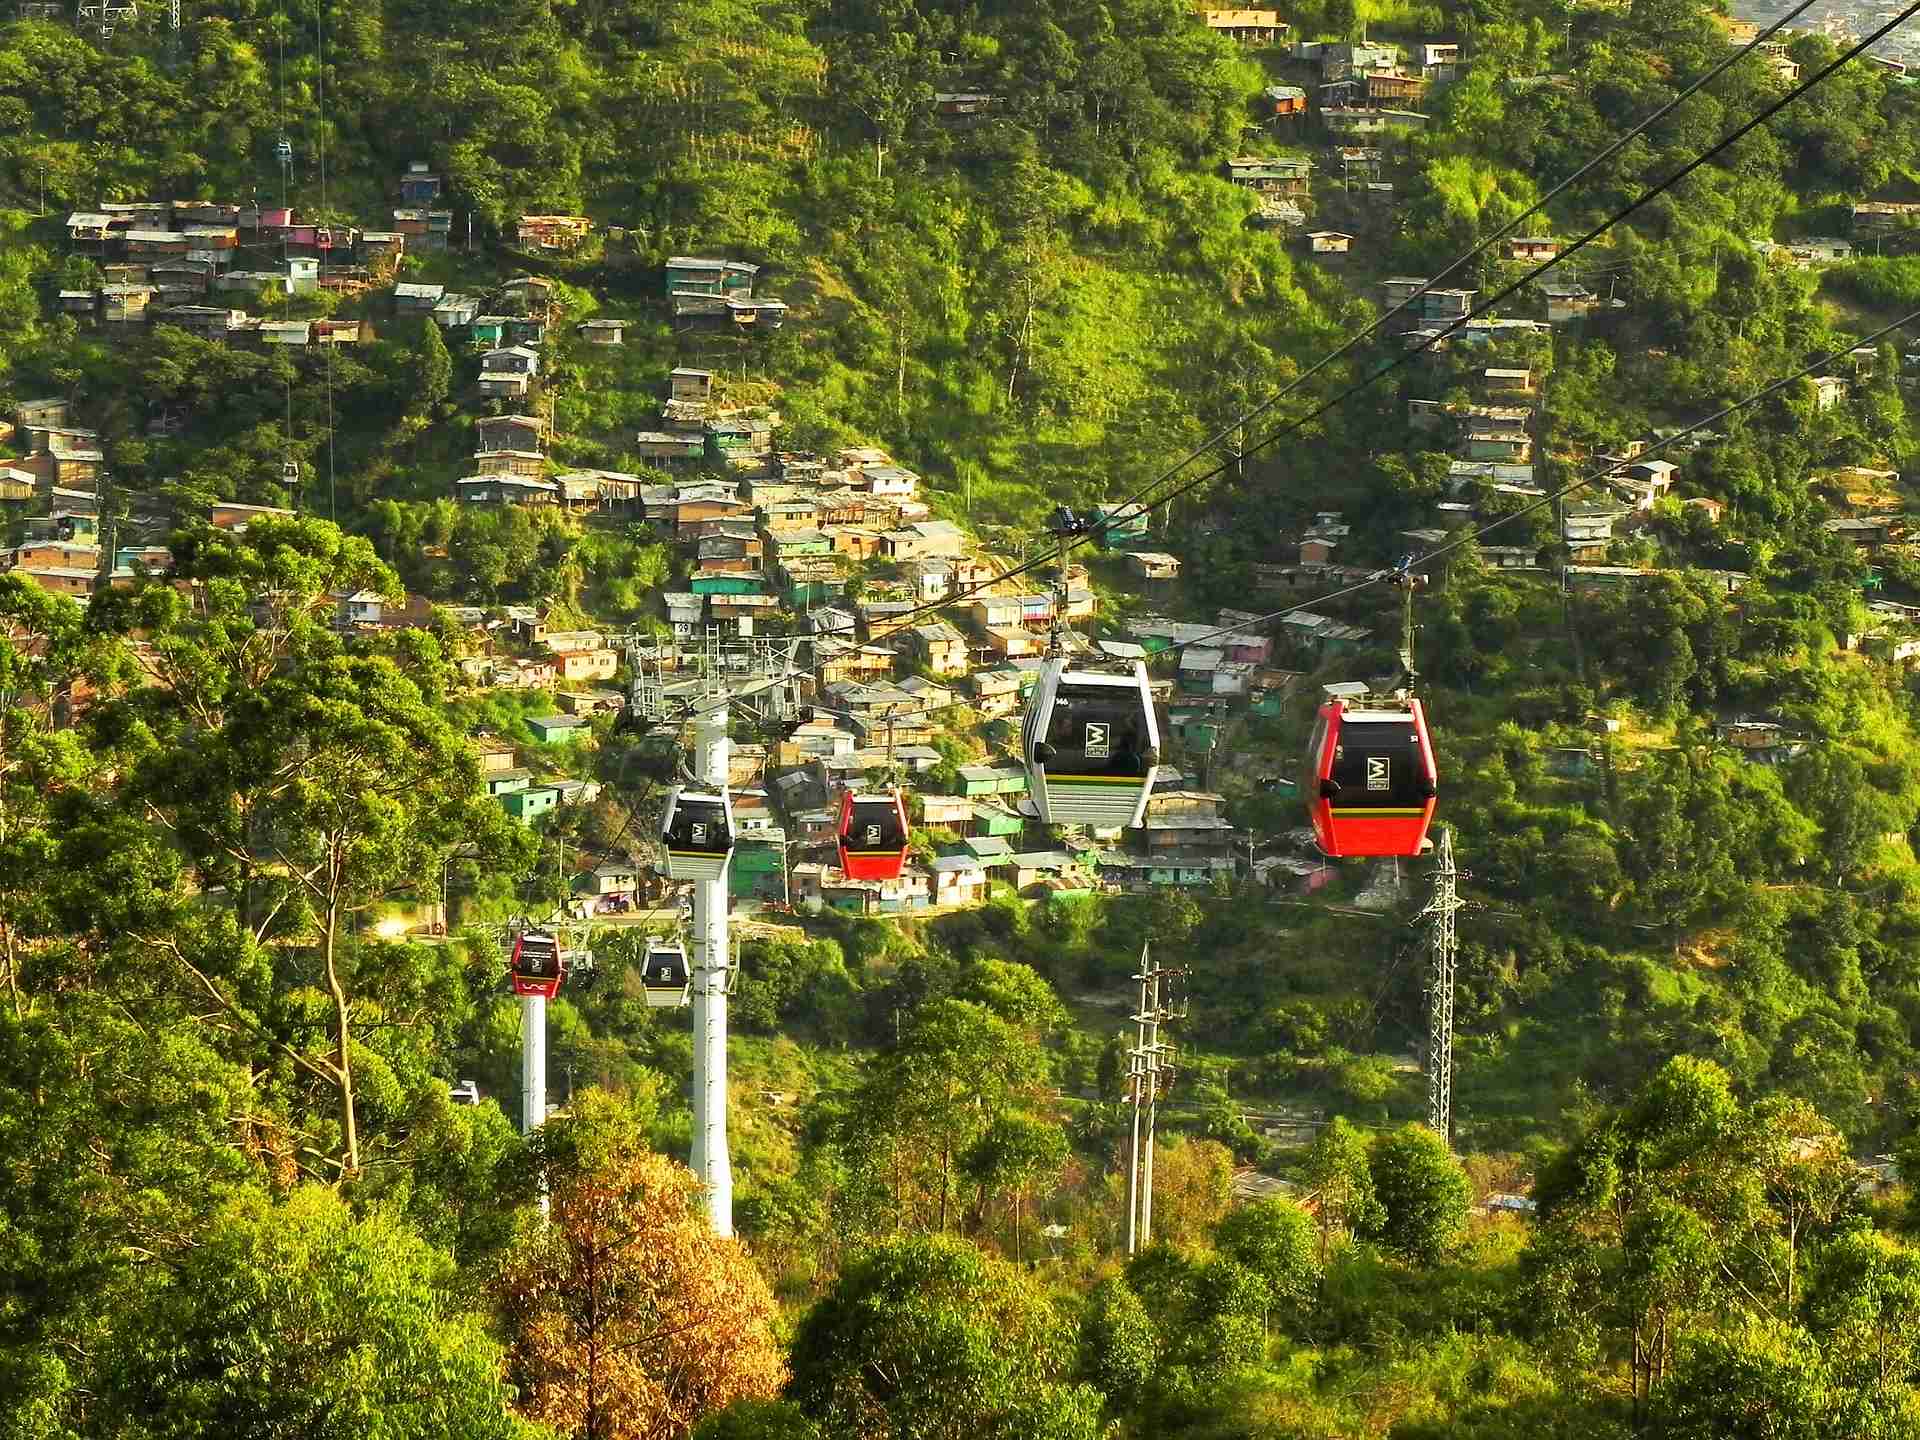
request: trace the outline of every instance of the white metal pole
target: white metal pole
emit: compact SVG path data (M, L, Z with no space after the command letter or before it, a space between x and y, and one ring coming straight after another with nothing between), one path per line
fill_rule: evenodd
M523 995L521 999L523 1051L522 1102L522 1133L530 1137L546 1118L546 998L539 995ZM542 1214L548 1213L549 1201L543 1187L538 1203Z
M723 869L719 879L696 882L694 894L695 971L693 976L694 1084L694 1117L691 1165L704 1183L709 1220L718 1235L733 1234L731 1169L727 1132L727 985L729 956L727 871ZM697 774L717 792L727 784L729 768L728 711L720 705L702 714L696 723Z

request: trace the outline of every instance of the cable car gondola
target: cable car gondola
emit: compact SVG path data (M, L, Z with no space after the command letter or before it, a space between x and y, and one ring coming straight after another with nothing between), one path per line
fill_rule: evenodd
M1048 659L1022 724L1023 751L1033 796L1040 818L1048 824L1084 824L1099 827L1139 826L1159 759L1159 736L1145 664L1135 661L1129 673L1069 669L1064 658Z
M1436 809L1437 773L1423 708L1419 700L1368 701L1366 707L1349 708L1346 700L1335 698L1322 705L1307 748L1302 786L1318 843L1327 855L1337 857L1413 856L1420 854Z
M908 848L910 830L903 798L897 787L880 791L861 793L849 791L843 796L839 822L839 852L842 871L849 879L883 881L901 876Z
M669 797L662 827L662 838L667 850L668 875L675 880L706 881L724 878L734 839L730 799L726 792L704 793L676 787Z
M526 930L515 937L511 966L511 980L514 993L520 996L537 996L552 1000L566 976L566 966L557 935L545 930Z
M683 947L663 940L649 942L642 970L642 983L646 1004L650 1007L677 1007L687 1005L690 999L690 974L687 955Z

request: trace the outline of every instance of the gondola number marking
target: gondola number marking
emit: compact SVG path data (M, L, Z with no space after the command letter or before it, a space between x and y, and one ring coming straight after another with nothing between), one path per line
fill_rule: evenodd
M1085 738L1084 751L1087 759L1110 759L1110 724L1103 722L1090 722L1085 725Z
M1370 756L1366 758L1366 787L1369 792L1384 792L1391 790L1390 765L1390 757Z

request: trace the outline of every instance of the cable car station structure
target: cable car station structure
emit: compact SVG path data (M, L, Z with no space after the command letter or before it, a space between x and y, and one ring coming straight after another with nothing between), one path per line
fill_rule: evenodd
M803 717L804 687L811 683L796 664L800 639L725 638L711 627L698 645L629 643L627 660L633 677L628 714L656 730L692 726L692 772L671 797L661 833L670 875L693 883L692 947L682 952L665 945L650 947L642 980L649 1004L675 1004L680 994L691 994L694 1061L691 1167L703 1182L708 1219L718 1235L732 1235L732 1180L727 1124L727 1003L734 972L728 929L728 871L733 839L728 791L731 750L728 724L736 707L774 724Z

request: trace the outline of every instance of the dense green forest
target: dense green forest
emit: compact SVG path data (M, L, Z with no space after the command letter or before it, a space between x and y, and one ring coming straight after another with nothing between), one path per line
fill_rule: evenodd
M866 7L709 0L186 4L177 33L149 13L105 38L60 16L0 23L0 401L62 395L100 436L123 509L167 514L175 571L75 602L0 573L0 1440L229 1436L940 1437L1796 1437L1920 1435L1920 920L1920 701L1901 656L1920 606L1920 553L1891 539L1869 556L1823 522L1861 512L1842 470L1874 471L1897 519L1920 505L1901 342L1846 360L1843 398L1796 384L1678 451L1679 487L1603 557L1651 572L1616 588L1567 587L1555 509L1449 478L1448 433L1410 424L1406 400L1472 401L1484 367L1527 366L1542 384L1541 482L1729 403L1920 308L1920 258L1898 243L1815 270L1754 247L1846 232L1855 202L1920 198L1920 90L1850 65L1566 267L1606 301L1578 323L1420 358L1155 514L1154 537L1186 567L1150 604L1187 618L1288 605L1260 576L1319 511L1344 512L1348 564L1392 565L1447 499L1508 522L1451 552L1415 605L1419 665L1463 881L1453 1136L1423 1128L1422 860L1385 910L1357 906L1370 866L1293 900L1243 874L1196 893L1017 897L926 919L815 917L749 941L732 1007L738 1242L708 1230L688 1171L690 1028L641 996L642 929L608 932L549 1015L565 1110L529 1136L510 1123L521 1014L503 985L500 925L563 900L569 866L653 821L658 756L604 720L579 751L536 743L537 698L463 687L460 626L341 634L335 598L361 591L652 627L689 561L657 527L452 501L475 444L477 359L368 295L266 297L271 315L371 317L378 338L319 357L227 346L164 324L118 339L61 313L60 293L103 278L62 228L68 210L157 197L273 202L282 191L301 215L377 228L410 161L444 174L456 245L405 260L401 278L481 291L529 268L549 276L566 319L631 318L619 350L556 340L543 371L557 461L666 479L632 449L679 352L658 285L668 255L723 253L756 262L792 319L713 362L727 399L777 411L782 449L881 444L927 478L933 509L1017 559L1048 508L1131 494L1378 315L1374 279L1435 273L1721 59L1727 34L1696 2L1307 0L1284 14L1296 38L1459 39L1465 59L1417 132L1383 139L1396 198L1383 213L1331 181L1326 135L1271 126L1263 88L1318 83L1314 67L1217 37L1171 0L1065 7L888 0ZM1142 939L1193 968L1158 1158L1155 1245L1126 1257L1122 1017ZM1238 715L1214 770L1237 827L1271 839L1301 817L1261 776L1292 770L1319 683L1391 670L1399 601L1377 586L1331 607L1374 631L1356 655L1293 655L1301 679L1280 714ZM1526 232L1575 235L1700 152L1782 88L1763 57L1747 58L1561 196ZM1235 154L1311 150L1318 221L1355 232L1347 265L1319 264L1220 172ZM519 825L492 799L467 738L483 729L607 790L567 822ZM1284 422L1396 357L1385 339L1326 368L1254 429ZM515 249L524 212L591 216L593 243L561 258ZM1149 604L1102 555L1088 561L1107 625ZM213 499L299 508L234 535L200 522ZM384 923L440 894L450 934L408 939ZM943 125L934 95L994 94L984 124ZM1729 723L1759 717L1778 738L1762 760L1729 743ZM988 754L989 729L955 723L942 765ZM1460 283L1494 287L1523 272L1495 245ZM1816 34L1786 50L1807 73L1837 52ZM1503 570L1493 544L1540 551L1542 566ZM452 1104L448 1081L472 1077L489 1103Z

